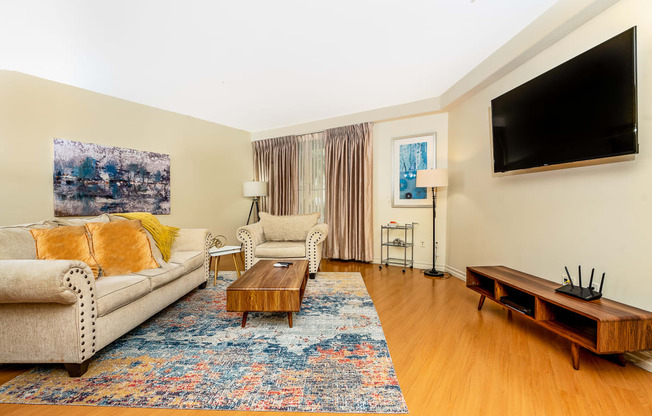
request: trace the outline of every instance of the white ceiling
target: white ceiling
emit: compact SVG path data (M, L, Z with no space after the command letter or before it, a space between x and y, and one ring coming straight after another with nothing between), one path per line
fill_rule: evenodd
M557 0L158 0L0 0L0 68L13 70L253 132L380 108L438 96L539 16Z

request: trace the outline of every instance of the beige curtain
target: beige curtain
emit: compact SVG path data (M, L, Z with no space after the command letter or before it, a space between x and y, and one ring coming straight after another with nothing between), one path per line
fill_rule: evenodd
M260 210L275 215L292 215L298 213L298 163L297 140L295 135L253 142L254 164L254 174L255 180L268 182L268 196L260 199Z
M348 260L355 260L369 262L373 260L372 201L372 127L370 123L360 124L332 129L325 131L326 194L326 222L329 226L329 235L325 242L325 257Z
M321 213L320 222L325 222L325 191L326 187L325 180L324 132L319 132L298 136L298 157L299 161L298 168L299 175L298 184L298 194L299 214L306 214L316 212Z

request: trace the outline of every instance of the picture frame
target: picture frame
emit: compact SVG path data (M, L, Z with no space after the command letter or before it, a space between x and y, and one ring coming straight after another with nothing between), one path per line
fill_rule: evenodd
M393 138L392 143L392 207L433 207L428 195L428 188L416 188L416 170L436 168L436 131L422 134Z

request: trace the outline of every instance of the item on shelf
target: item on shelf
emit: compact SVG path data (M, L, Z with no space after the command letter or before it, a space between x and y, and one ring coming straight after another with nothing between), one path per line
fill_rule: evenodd
M401 239L399 238L395 238L392 242L393 245L398 246L405 246L405 242Z
M225 246L227 241L227 238L223 235L217 235L211 240L211 244L210 247L221 248Z
M577 298L588 301L599 299L602 297L602 289L606 273L602 274L599 290L596 291L592 289L593 278L595 270L595 268L592 269L590 280L588 287L582 287L581 268L581 264L578 268L578 272L579 286L574 285L572 278L566 266L565 267L566 275L567 273L569 283L562 286L554 290L557 292L576 297Z
M397 227L398 225L399 224L395 221L391 221L388 223L388 227Z

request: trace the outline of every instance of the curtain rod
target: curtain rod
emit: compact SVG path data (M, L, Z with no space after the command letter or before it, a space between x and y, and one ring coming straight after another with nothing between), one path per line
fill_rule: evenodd
M323 130L309 132L305 133L297 134L293 134L291 135L298 136L313 134L322 133L329 129L321 129ZM369 122L367 123L373 126L377 123L375 122ZM365 124L363 123L355 123L358 124ZM343 127L345 126L341 126L339 127ZM284 136L280 136L278 137L282 137ZM333 127L336 128L338 127Z

